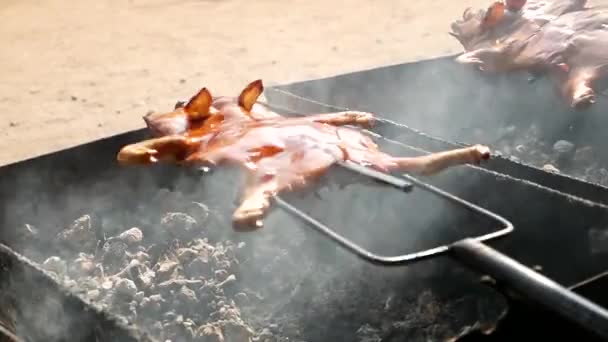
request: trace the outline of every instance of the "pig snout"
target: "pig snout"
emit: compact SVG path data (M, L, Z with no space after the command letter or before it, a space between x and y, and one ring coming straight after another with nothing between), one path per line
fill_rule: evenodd
M166 114L160 113L147 113L143 118L144 121L149 130L151 131L154 136L163 136L175 134L179 134L183 133L187 130L188 126L188 121L185 113L182 115L173 115L173 113Z

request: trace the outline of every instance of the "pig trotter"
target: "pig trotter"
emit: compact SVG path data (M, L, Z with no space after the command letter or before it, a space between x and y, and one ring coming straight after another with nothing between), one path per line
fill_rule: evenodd
M262 227L262 220L267 209L270 204L267 198L260 202L257 198L251 198L244 201L234 213L233 216L233 229L238 232L245 232L257 230Z
M596 77L595 73L588 71L573 72L564 84L562 90L562 95L570 101L570 106L575 110L583 110L595 103L595 92L592 87L593 82Z
M573 94L571 105L571 107L577 110L580 110L588 108L595 103L595 92L590 88L583 84L575 88Z
M314 122L327 124L336 126L349 125L357 125L365 127L372 127L375 119L373 113L354 111L345 111L343 112L339 112L323 114L319 114L307 116L305 118Z

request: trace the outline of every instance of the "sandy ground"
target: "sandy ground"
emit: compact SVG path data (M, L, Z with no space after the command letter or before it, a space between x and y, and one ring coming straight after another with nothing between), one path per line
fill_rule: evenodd
M235 94L250 80L261 78L269 85L337 74L350 71L456 53L462 49L448 33L450 22L460 16L466 6L485 7L492 1L469 0L465 1L433 0L418 1L396 0L289 0L82 0L0 0L0 111L1 119L0 164L16 161L117 133L143 127L142 115L151 110L168 110L179 100L191 97L201 86L207 86L216 94Z

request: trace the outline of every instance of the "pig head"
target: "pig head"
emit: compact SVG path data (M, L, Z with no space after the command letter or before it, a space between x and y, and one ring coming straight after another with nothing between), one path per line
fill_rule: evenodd
M158 137L162 136L182 134L195 134L199 130L225 120L250 120L278 116L261 104L257 102L264 89L262 81L256 80L247 85L240 93L238 97L230 97L226 96L214 97L207 88L203 88L186 102L178 102L172 112L154 112L146 114L143 118L147 127L153 135ZM215 115L221 112L221 116Z

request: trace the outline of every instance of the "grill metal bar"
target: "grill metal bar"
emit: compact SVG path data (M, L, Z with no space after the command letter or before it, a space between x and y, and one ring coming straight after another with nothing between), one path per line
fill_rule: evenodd
M375 180L380 183L391 186L397 189L405 192L409 192L413 189L413 185L405 180L401 178L393 176L392 175L377 171L367 167L354 163L350 161L342 161L337 164L348 170L353 172Z
M278 206L286 211L293 216L305 222L315 229L363 259L372 263L385 266L399 266L414 262L424 258L435 256L449 251L450 245L443 245L420 252L413 253L397 256L386 256L373 253L367 250L354 242L339 234L329 227L289 203L279 196L275 196L275 201ZM406 181L394 176L383 174L387 177L383 181L398 189L402 189L401 184L407 184L407 191L410 191L414 184L421 189L425 191L430 192L446 200L461 206L466 209L480 216L483 216L495 222L501 227L499 230L474 238L476 240L481 242L499 238L507 235L513 231L513 224L506 219L497 214L487 210L454 195L446 192L431 185L423 182L409 175L401 175L407 179ZM355 168L352 162L338 164L354 172L358 172L365 169L360 175L374 178L378 176L376 172L368 168L360 166Z
M562 317L593 333L604 340L608 340L608 311L604 308L520 263L513 259L477 241L470 239L465 239L452 244L452 256L477 271L489 274L502 285L508 285L509 289L514 291L523 296L530 302L550 309Z
M387 175L380 175L371 169L350 163L345 162L338 165L364 176L369 177L396 188L410 192L414 186L438 196L479 216L485 217L502 226L499 230L477 237L464 239L448 245L444 245L419 252L396 256L385 256L372 253L289 203L280 197L275 195L275 201L278 206L291 215L302 221L363 260L382 266L400 266L416 262L442 254L447 254L478 272L488 274L500 282L502 286L520 293L529 300L550 310L604 339L608 340L608 310L592 302L539 273L525 266L511 258L484 244L484 242L504 237L514 230L513 224L504 217L485 209L406 174L400 178ZM300 99L322 105L328 108L333 107L293 94L287 93ZM396 124L382 120L386 124ZM425 133L415 131L425 137ZM403 124L403 128L411 129Z
M332 240L361 259L382 266L403 266L445 253L462 263L479 272L490 275L504 286L521 294L529 300L553 311L564 318L603 338L608 340L608 314L607 310L526 266L486 245L483 242L506 236L514 230L513 224L501 216L408 175L403 175L409 182L417 187L458 205L478 215L483 216L502 225L500 230L477 237L464 239L449 245L444 245L419 252L396 256L378 255L364 248L297 208L278 196L275 197L275 202L279 207ZM364 171L360 175L375 178L376 173ZM394 186L392 176L386 179L388 184ZM361 168L353 168L340 164L357 173Z

